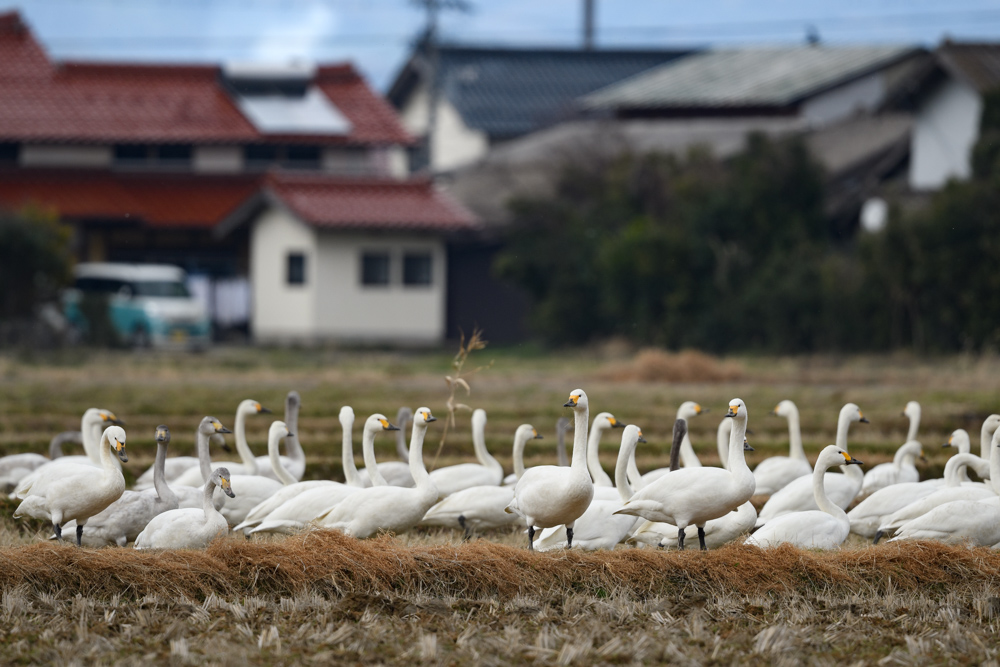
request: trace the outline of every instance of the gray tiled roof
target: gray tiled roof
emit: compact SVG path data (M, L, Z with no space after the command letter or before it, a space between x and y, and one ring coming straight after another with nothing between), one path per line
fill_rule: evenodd
M485 48L442 46L440 50L440 92L457 110L468 127L483 131L493 138L507 138L522 135L562 119L573 111L575 100L585 94L685 55L691 51L671 50L644 51L638 50L596 50ZM399 107L408 91L406 79L416 69L412 60L397 78L388 94L390 101Z
M744 106L785 106L889 64L914 52L915 48L894 46L848 47L805 46L799 47L720 50L696 54L675 63L670 63L606 87L582 98L583 107L594 109L629 108L634 109L695 107L702 108Z
M1000 43L963 43L945 42L938 50L937 55L949 71L965 80L971 85L981 92L986 92L1000 88Z

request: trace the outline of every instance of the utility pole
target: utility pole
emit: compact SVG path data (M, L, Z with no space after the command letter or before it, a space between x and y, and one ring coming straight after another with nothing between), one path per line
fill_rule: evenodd
M594 46L594 28L595 0L584 0L583 33L583 46L584 50L593 50Z

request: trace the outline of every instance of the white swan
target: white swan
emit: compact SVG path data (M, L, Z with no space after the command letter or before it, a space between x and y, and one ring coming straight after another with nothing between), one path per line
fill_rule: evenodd
M173 462L176 467L191 457L175 457L168 462L166 470L168 481L180 486L201 487L213 468L225 466L232 477L244 475L268 477L276 480L276 473L258 468L257 462L247 443L246 436L246 418L250 415L272 413L269 409L262 407L260 403L251 399L245 399L238 405L233 432L235 436L236 448L242 462L220 461L212 462L209 470L204 470L201 463L202 457L199 451L195 466L186 469L173 479L169 477ZM238 485L234 485L234 490L243 501L245 493ZM230 508L232 504L227 502L226 509Z
M942 448L952 448L956 449L958 454L968 454L971 450L971 439L968 433L965 429L956 429L949 437L947 441L942 444ZM948 485L944 476L937 478L926 480L919 483L931 486L941 488ZM961 483L971 482L967 474L967 467L963 466L960 470Z
M679 450L680 467L703 467L694 449L688 432L686 429ZM629 479L636 488L642 488L671 471L669 467L664 467L647 472L637 479L636 474L638 470L632 461L630 467ZM685 401L678 409L676 419L682 420L687 424L689 420L706 412L699 404L691 401Z
M832 549L840 546L847 538L850 532L850 521L842 508L830 501L824 488L827 469L836 465L862 465L861 461L853 458L835 445L829 445L820 453L812 477L815 501L819 509L786 514L770 521L747 538L746 544L765 548L788 544L804 549Z
M902 416L907 417L909 421L907 436L905 442L916 441L922 413L921 405L916 401L909 401L902 412Z
M413 528L437 501L439 493L427 472L423 460L423 445L428 424L436 420L427 407L420 407L414 413L409 457L410 471L415 483L414 488L384 486L361 489L316 518L314 522L318 526L340 531L355 538L366 538L383 531L399 533Z
M787 419L789 432L789 455L769 457L757 465L753 471L756 482L756 493L760 495L771 495L799 477L812 474L812 468L803 450L798 407L790 400L782 400L771 413Z
M779 516L792 512L820 509L816 506L811 474L793 481L771 496L760 511L756 524L758 527ZM864 475L858 467L845 465L841 467L844 474L826 473L824 487L829 500L844 510L857 495L863 483ZM855 403L846 403L839 413L835 444L841 450L848 451L848 433L850 425L855 422L869 423Z
M305 472L306 461L304 452L299 441L298 418L301 405L301 399L297 391L292 390L287 394L285 406L285 424L291 434L284 440L287 454L279 457L280 467L293 477L295 481L301 480ZM268 455L255 457L258 474L269 477L273 477L279 481L283 481L276 472L269 451ZM265 409L260 412L269 412Z
M158 425L155 431L155 439L157 447L154 469L154 489L145 491L125 490L120 497L103 510L88 519L86 525L87 529L82 540L84 545L94 547L113 545L124 547L127 543L136 539L152 518L165 511L177 509L179 501L177 496L165 482L163 471L171 435L166 425ZM63 526L64 531L75 529L76 521L68 521Z
M40 467L59 459L62 455L62 446L67 443L82 443L82 434L78 431L67 431L56 434L50 441L48 457L34 453L25 453L8 455L0 458L0 491L9 492L25 477Z
M735 419L731 435L728 462L730 470L718 468L685 468L672 471L635 493L618 513L639 516L651 521L671 523L678 527L678 549L684 549L684 531L688 525L697 525L700 549L706 549L704 527L707 521L718 518L736 509L751 498L755 489L753 476L746 464L744 454L744 443L748 417L747 408L741 398L730 401L728 417Z
M15 492L22 501L14 513L14 517L27 516L51 521L57 538L61 538L61 527L64 522L73 519L77 520L76 533L77 544L81 546L83 530L88 518L100 512L122 495L125 485L120 463L128 460L125 448L126 433L120 426L109 426L104 432L100 440L102 473L98 475L92 466L85 464L66 464L56 467L49 465L38 469L29 483L21 482ZM117 457L112 456L111 449L116 451Z
M408 449L406 443L405 430L408 424L412 424L413 414L409 407L401 407L397 413L396 450L402 461L387 461L378 463L378 470L388 485L412 488L415 484L409 470L408 457ZM368 479L367 470L363 470L358 472L363 478Z
M594 483L587 469L587 456L589 404L586 394L581 388L573 391L564 407L571 407L574 411L574 443L570 467L556 466L537 466L526 470L514 488L514 498L504 511L523 517L528 531L529 549L534 550L534 529L566 525L568 547L572 546L574 523L589 507L594 494Z
M613 428L623 428L624 424L620 422L609 412L601 412L596 415L592 421L588 435L587 452L587 460L588 468L594 483L595 489L604 489L608 498L616 498L617 494L612 481L603 468L600 462L599 455L600 441L607 430Z
M865 474L861 492L861 496L867 496L883 488L900 483L919 481L919 473L915 465L915 460L919 457L922 461L926 461L921 443L914 441L909 441L897 449L892 462L880 464L874 467Z
M707 550L716 549L744 535L753 528L757 518L756 508L748 501L739 506L736 510L706 523L704 527L704 537ZM678 529L672 524L661 522L644 521L634 531L628 542L669 549L676 548ZM728 427L718 429L717 435L725 434L728 439L732 429L732 419L724 419L722 423ZM689 525L685 530L685 541L697 538L697 527ZM749 445L744 438L744 451L754 451Z
M731 419L723 418L717 428L717 446L721 467L728 469L728 455L729 441L731 434L733 423Z
M936 484L937 479L924 482L905 482L880 489L860 502L846 515L851 521L851 532L863 537L874 538L876 545L884 533L879 531L896 513L912 505L911 513L902 515L908 520L930 510L933 504L919 505L914 504L942 490L967 486L981 489L985 498L990 490L986 485L961 481L969 478L965 470L971 465L978 475L989 478L989 462L983 460L974 454L966 453L952 456L944 466L944 486ZM946 500L930 501L935 504L958 499L945 494Z
M980 439L980 457L985 461L990 461L992 457L990 445L994 433L1000 426L1000 414L991 414L985 419L981 428Z
M486 450L485 437L486 411L477 408L472 415L472 429L473 443L478 463L465 463L441 468L430 472L430 478L442 499L451 494L473 486L500 485L504 477L502 465Z
M567 417L560 417L557 421L555 426L556 434L556 443L557 465L562 466L569 466L566 450L565 435L567 431L572 428L572 423ZM523 469L523 460L519 463L515 460L513 463L515 470L504 478L503 485L513 488L517 482ZM542 438L539 434L538 439Z
M102 468L101 458L102 454L101 440L103 431L108 425L124 426L124 422L117 418L114 413L105 409L91 408L85 411L81 419L80 439L85 451L85 455L76 455L62 456L42 464L26 475L15 485L15 489L11 496L16 498L17 488L22 483L31 484L35 476L45 469L67 465L88 465L96 470Z
M997 451L1000 447L1000 430L996 430L992 439L996 443L993 447L992 455L989 461L990 485L972 485L958 484L935 490L932 494L913 502L891 514L879 527L876 537L876 542L884 535L891 535L909 522L930 512L940 506L957 501L975 501L992 498L1000 487L1000 456ZM946 466L946 472L949 466L971 465L975 468L984 464L978 456L960 454L951 458Z
M593 499L585 512L574 523L574 540L578 548L585 550L612 549L630 535L639 521L635 516L615 514L634 493L627 477L627 463L633 455L638 442L645 442L640 429L634 425L628 425L624 429L616 467L616 480L619 497L614 500ZM567 536L564 526L543 529L535 548L540 551L547 551L567 547Z
M363 488L359 474L354 465L354 459L352 439L352 430L356 415L350 406L342 406L338 417L342 430L342 461L345 475L349 481L345 484L329 480L312 480L290 484L285 486L253 508L242 522L234 527L234 531L246 530L258 526L274 511L295 497L313 489L329 486L336 487L346 486L353 488ZM366 436L363 440L367 448L368 440Z
M356 478L354 485L330 481L315 482L301 482L295 485L303 490L264 513L265 509L271 504L271 498L253 510L254 517L252 522L250 516L235 529L249 529L248 534L261 532L291 534L305 528L310 521L327 512L344 499L363 488ZM375 413L366 420L363 433L363 448L366 459L374 461L374 439L378 432L398 430L383 415ZM352 458L350 432L355 417L352 408L346 407L341 410L341 420L345 430L344 453ZM286 487L277 493L276 497L292 487ZM384 479L376 486L386 486Z
M205 484L203 492L203 505L201 509L191 508L170 510L156 516L136 538L134 548L139 549L202 549L207 547L213 540L225 536L229 529L227 520L214 506L212 497L214 489L218 487L232 499L235 495L230 483L230 475L226 468L217 468L208 475L209 481Z
M503 527L516 523L518 517L504 511L513 499L514 487L509 485L499 486L490 486L471 487L451 494L430 508L421 521L419 525L460 528L465 531L466 539L470 538L472 532ZM542 438L530 424L521 424L515 432L513 450L514 474L518 480L524 473L523 450L528 440Z

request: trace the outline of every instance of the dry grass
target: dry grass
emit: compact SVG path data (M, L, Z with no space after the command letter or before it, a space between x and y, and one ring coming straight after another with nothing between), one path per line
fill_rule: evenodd
M655 348L640 350L629 364L613 364L601 374L612 381L636 381L645 383L658 382L700 382L715 383L739 380L743 375L742 365L734 361L725 361L696 350L686 350L674 353Z

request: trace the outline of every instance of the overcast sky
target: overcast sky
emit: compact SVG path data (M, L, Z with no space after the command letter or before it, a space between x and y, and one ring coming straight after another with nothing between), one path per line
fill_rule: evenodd
M177 62L260 61L279 62L300 59L323 62L352 60L377 88L384 90L405 58L424 21L422 11L410 0L0 0L0 10L20 9L49 52L56 59L144 60ZM597 31L598 45L645 47L802 43L808 26L814 26L824 41L832 43L913 43L932 45L944 37L1000 41L1000 3L981 0L696 0L598 0ZM445 12L441 35L449 41L474 44L576 46L580 41L582 0L468 0L474 9L468 14Z

